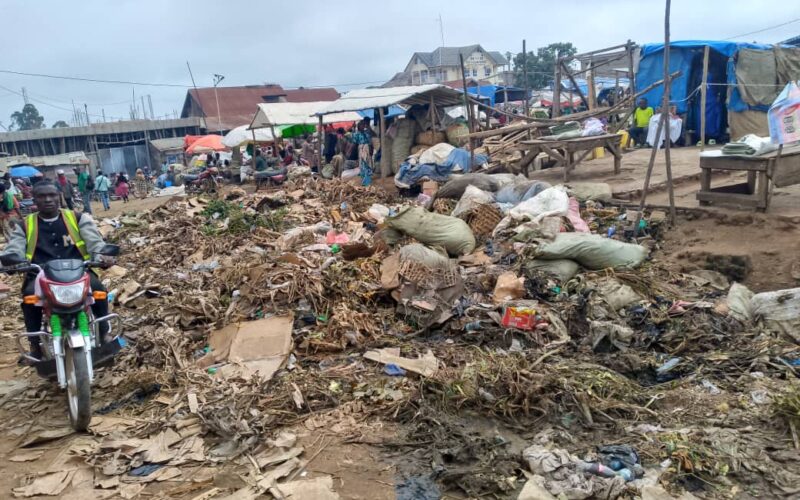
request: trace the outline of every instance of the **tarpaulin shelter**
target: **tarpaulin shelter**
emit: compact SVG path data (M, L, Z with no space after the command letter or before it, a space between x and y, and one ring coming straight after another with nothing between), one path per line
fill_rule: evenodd
M335 101L327 103L317 114L322 115L350 111L354 112L369 109L385 108L394 105L410 106L415 104L422 105L428 105L432 97L437 106L453 106L463 104L463 96L462 92L440 84L430 84L426 85L352 90Z
M384 145L386 128L385 121L385 109L394 106L410 107L415 105L431 107L436 106L444 107L464 105L464 93L444 85L438 84L429 84L416 86L404 86L387 88L359 89L348 92L335 101L326 104L317 114L320 120L332 114L351 111L356 112L368 109L378 109L380 120L380 143ZM382 175L388 175L388 171L382 171ZM320 136L320 145L323 140Z
M249 129L255 129L269 127L274 127L304 125L310 125L313 131L318 122L317 114L327 105L332 102L320 101L318 102L294 103L262 103L258 105L258 109L252 120ZM342 122L347 122L351 123L359 121L363 118L353 110L348 112L336 113L328 115L323 119L323 124Z
M223 138L222 142L224 145L232 148L248 144L253 142L254 136L253 130L249 130L249 125L242 125L233 129L227 134ZM255 132L255 142L264 143L273 142L274 139L270 130L266 129L257 129Z
M222 141L223 137L219 135L210 135L202 136L191 142L186 150L186 154L204 153L212 151L221 151L228 148Z
M20 178L33 177L37 175L41 175L41 172L31 165L17 165L19 166L11 167L10 172L12 177Z
M749 133L765 136L769 135L766 114L768 107L786 83L800 78L800 49L771 45L717 41L693 41L670 42L670 72L681 71L681 75L671 82L670 103L677 108L677 113L685 116L684 129L695 131L695 141L700 135L701 98L704 50L709 47L705 136L725 140L727 127L732 140ZM643 45L635 81L637 92L663 78L664 43ZM653 107L660 105L663 95L663 86L658 86L643 95Z

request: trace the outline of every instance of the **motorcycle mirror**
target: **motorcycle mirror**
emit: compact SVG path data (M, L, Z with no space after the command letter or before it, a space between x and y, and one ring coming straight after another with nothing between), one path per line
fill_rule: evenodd
M0 256L0 264L5 267L15 266L26 262L25 258L21 258L16 255L10 254Z
M110 256L115 257L119 255L120 251L120 246L112 244L105 244L103 248L98 252L101 255Z

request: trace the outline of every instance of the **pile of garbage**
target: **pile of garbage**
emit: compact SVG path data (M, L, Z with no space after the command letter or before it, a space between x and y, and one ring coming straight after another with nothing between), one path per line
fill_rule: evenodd
M250 194L235 188L220 199L176 198L153 211L100 221L105 236L126 249L118 265L103 273L115 311L124 316L129 347L114 368L102 374L100 397L108 401L93 422L94 440L75 451L109 487L131 494L152 482L180 476L190 463L207 475L250 468L230 483L200 483L200 493L236 491L243 499L266 493L287 498L286 490L330 486L295 484L308 462L287 429L325 414L358 414L395 421L406 435L384 441L387 448L417 443L425 464L418 473L469 496L493 495L511 498L622 498L666 489L708 496L748 488L751 495L797 495L797 441L800 292L792 290L755 295L715 271L678 274L652 258L667 224L661 211L639 213L610 205L610 190L604 185L553 186L509 174L453 176L423 201L402 199L377 188L306 178L288 182L282 190ZM474 415L502 425L492 439L469 429Z

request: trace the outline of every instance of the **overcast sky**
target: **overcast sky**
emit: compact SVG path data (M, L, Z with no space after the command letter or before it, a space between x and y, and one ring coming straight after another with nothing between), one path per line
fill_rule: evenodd
M185 63L189 60L198 86L211 86L214 72L225 76L222 86L275 82L287 88L302 86L336 86L340 91L381 83L405 67L413 51L430 51L442 44L438 16L443 18L445 46L480 44L487 50L519 52L524 37L530 50L554 42L573 42L581 52L615 45L631 39L640 44L663 41L663 0L522 0L508 1L380 0L372 1L138 0L102 0L58 1L2 0L3 17L1 70L98 79L174 84L184 87L162 87L83 82L0 73L0 122L8 127L11 113L22 108L21 87L44 116L47 127L58 120L72 121L72 101L82 109L85 102L94 122L104 109L108 120L127 118L134 90L139 107L141 95L151 95L156 116L179 113L191 80ZM672 0L672 39L726 39L799 19L784 26L734 39L772 43L800 34L800 2L771 0Z

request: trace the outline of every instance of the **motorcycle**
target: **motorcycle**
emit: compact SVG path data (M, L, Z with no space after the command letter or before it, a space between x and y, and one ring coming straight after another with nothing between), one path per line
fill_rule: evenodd
M94 369L112 364L115 356L126 343L120 335L113 336L112 323L120 324L120 317L113 313L97 318L93 317L91 306L95 300L106 298L106 292L91 290L88 268L104 266L102 262L71 259L52 260L41 266L25 261L20 263L16 257L4 256L0 261L3 266L0 271L7 273L37 273L36 295L24 296L23 304L33 304L43 308L43 323L40 331L18 333L17 338L18 347L24 358L35 363L35 367L40 377L57 380L60 389L66 389L70 425L77 431L86 431L91 421L91 386L94 380ZM23 337L39 337L42 354L41 360L29 354L21 341ZM100 255L115 256L119 254L119 246L108 244L100 251ZM99 323L107 320L109 328L105 342L100 338Z
M215 193L218 189L221 182L221 178L219 174L219 170L215 167L210 167L197 174L185 174L183 177L186 193Z

